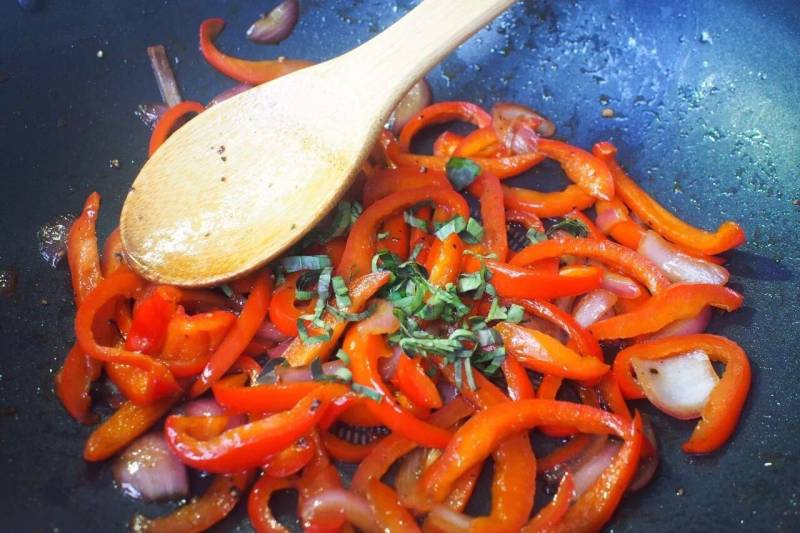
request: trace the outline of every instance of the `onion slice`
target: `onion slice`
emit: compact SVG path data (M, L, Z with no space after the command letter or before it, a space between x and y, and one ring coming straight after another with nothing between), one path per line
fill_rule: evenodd
M553 123L530 108L519 104L502 102L495 105L492 109L493 126L497 136L506 148L515 154L532 153L537 151L539 136L550 137L555 133L555 127Z
M286 383L312 381L313 379L310 366L300 367L278 366L275 371L278 382ZM338 370L343 367L343 362L340 360L326 362L322 364L322 373L328 375L333 375Z
M602 278L601 287L615 294L621 298L626 298L628 299L640 297L642 293L642 288L633 280L626 276L609 271L605 271Z
M582 297L575 307L573 312L573 316L578 323L583 327L588 327L606 316L612 310L618 299L617 295L607 290L601 288L593 290Z
M377 531L381 529L369 504L364 498L344 489L329 489L307 500L301 502L299 513L304 528L314 522L335 522L339 518L343 518L361 530L366 531Z
M684 354L657 360L643 360L636 358L631 359L631 364L636 374L636 378L647 398L657 408L678 419L692 419L699 418L711 392L717 384L719 379L707 354L700 350L694 350Z
M574 484L574 498L577 499L595 482L605 469L609 466L622 445L618 442L607 440L603 446L595 453L585 458L577 469L573 472Z
M187 469L172 451L161 433L150 433L134 441L113 463L112 472L115 480L124 493L134 498L151 501L178 498L187 496L189 492Z
M393 112L388 121L389 128L395 135L399 134L402 129L409 120L415 116L432 102L432 93L429 83L422 77L418 82L413 85L409 91L400 101Z
M649 259L659 267L672 282L702 283L724 285L729 280L729 273L725 268L705 260L690 256L680 251L653 231L647 231L639 244L638 252Z
M299 0L285 0L268 13L264 14L249 27L246 33L247 39L260 44L276 44L287 38L291 33L299 18Z
M227 430L247 423L247 417L242 414L229 414L214 398L203 398L191 401L185 404L183 408L184 413L188 416L228 416Z
M143 104L139 104L137 108L134 112L134 115L138 117L148 129L152 130L155 126L155 125L161 117L169 108L166 104L160 103L147 103Z
M292 338L279 330L273 323L268 320L265 320L256 332L256 336L264 340L280 343L288 339Z
M659 331L644 337L649 340L678 336L697 334L705 332L712 315L711 307L706 306L699 314L694 317L684 319L673 322Z
M373 314L358 324L359 331L363 334L367 335L372 334L376 335L389 334L393 333L400 328L400 323L393 311L393 306L390 302L380 299L374 300L375 310Z

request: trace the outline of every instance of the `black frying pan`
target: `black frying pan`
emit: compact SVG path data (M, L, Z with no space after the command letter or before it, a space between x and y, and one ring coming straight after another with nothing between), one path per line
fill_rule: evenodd
M694 424L672 420L642 403L642 410L652 414L662 447L662 467L650 487L625 499L608 528L617 531L800 530L800 502L798 358L795 340L798 332L800 181L800 5L796 0L654 2L522 0L428 75L437 99L468 99L489 105L498 100L521 101L541 110L558 125L558 136L585 147L603 138L618 144L622 162L647 189L690 221L709 228L730 217L745 226L749 243L731 255L732 286L744 292L747 305L734 315L715 316L710 329L739 341L751 356L754 372L753 390L733 441L711 457L690 458L678 449ZM63 411L52 393L52 377L73 338L73 310L66 268L51 269L37 253L36 232L40 225L65 212L77 212L89 191L98 190L105 200L99 233L106 234L114 225L127 188L145 158L148 132L131 114L137 103L159 100L145 52L146 45L163 43L177 60L176 71L186 97L204 102L233 82L209 69L197 51L197 29L201 19L219 15L229 22L220 46L250 57L282 55L320 60L342 53L385 27L415 4L406 0L303 0L301 20L291 38L276 48L258 47L242 39L248 23L274 2L43 0L44 9L30 14L9 0L0 4L0 268L18 272L18 287L12 295L0 296L0 531L122 531L135 509L158 515L165 506L142 505L113 490L108 467L86 465L79 456L89 429L75 424ZM248 530L241 512L219 528ZM488 491L474 496L473 511L487 510ZM614 119L600 117L604 106L615 109ZM121 169L109 168L111 158L121 161ZM289 498L277 503L289 513Z

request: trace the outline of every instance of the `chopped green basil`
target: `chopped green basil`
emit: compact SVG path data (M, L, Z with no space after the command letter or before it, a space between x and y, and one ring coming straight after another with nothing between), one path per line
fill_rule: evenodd
M458 157L451 157L446 164L446 174L454 189L461 191L468 187L477 177L481 172L481 167L471 160L466 158Z

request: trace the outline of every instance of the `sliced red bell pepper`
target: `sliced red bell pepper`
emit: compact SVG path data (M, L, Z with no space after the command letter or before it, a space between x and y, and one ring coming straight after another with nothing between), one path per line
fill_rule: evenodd
M337 270L337 274L342 275L347 280L369 273L371 269L371 262L376 250L376 236L380 224L389 217L422 202L432 202L438 206L450 210L454 216L459 215L465 219L469 218L469 210L466 202L462 196L451 189L432 188L399 191L377 201L364 211L351 228L342 260Z
M513 400L518 400L535 398L535 391L532 383L525 369L515 357L506 357L503 362L501 367L508 387L508 396Z
M404 354L400 354L398 358L396 369L390 381L397 389L408 397L413 403L419 407L434 409L439 409L442 405L442 399L434 383L428 376L422 366L419 358L411 358Z
M204 110L204 106L198 102L188 101L184 101L172 107L163 114L158 120L151 134L148 151L148 157L151 157L157 150L167 139L175 129L179 121L187 115L191 113L198 114Z
M514 222L522 225L526 230L531 229L535 229L544 233L545 229L544 226L539 217L531 212L519 210L511 208L506 208L506 218L507 222Z
M554 240L546 240L529 246L517 253L510 262L513 266L525 266L535 263L542 259L571 255L591 258L610 265L620 270L642 282L654 294L670 285L668 278L651 262L636 252L607 240L603 241L575 238L565 238Z
M447 444L451 435L449 431L444 430L420 419L405 411L399 406L378 372L378 357L389 350L382 335L367 335L360 332L359 328L355 327L348 332L343 343L343 350L350 355L350 367L354 382L382 393L382 399L365 403L367 407L391 430L424 446L442 448Z
M568 402L533 399L514 402L505 402L490 406L477 413L458 429L442 455L423 475L421 482L432 499L437 502L443 501L455 480L476 463L485 459L506 437L542 424L554 424L576 427L579 431L587 433L612 434L627 440L631 438L632 432L617 415L594 408Z
M103 366L109 379L114 383L125 398L130 401L138 405L143 406L150 405L165 395L160 389L158 382L152 379L147 371L127 364L108 362Z
M365 182L362 194L362 203L364 207L369 207L376 201L398 191L425 188L429 187L448 188L452 187L444 172L429 169L424 172L418 168L396 168L380 170Z
M568 470L563 476L559 484L556 494L551 501L536 514L521 530L522 533L546 533L551 531L557 526L568 510L573 495L574 487L574 481L571 473Z
M588 434L577 434L563 445L557 448L544 457L538 460L537 467L537 473L543 473L551 471L561 467L581 454L590 445L594 442L595 437Z
M491 125L486 127L476 129L462 139L452 156L469 158L474 156L497 157L501 157L505 155L509 155L504 146L500 143L493 127Z
M587 193L598 199L609 199L613 197L615 192L614 179L608 167L603 160L588 152L563 142L545 138L539 138L537 145L537 151L542 154L559 162L567 177Z
M706 305L730 311L737 309L743 304L743 297L731 289L717 285L676 283L651 297L637 310L597 322L588 328L597 339L610 339L629 338L657 331L675 321L696 316Z
M135 515L131 525L131 531L159 533L183 533L205 531L225 518L234 508L253 480L256 471L252 470L245 472L216 476L204 494L199 498L193 500L166 516L153 519L147 518L142 515Z
M99 426L92 433L87 440L84 449L83 456L86 461L93 462L105 460L123 449L135 439L150 429L177 402L177 396L171 396L159 400L147 406L139 406L129 401L125 403Z
M240 82L256 85L269 81L313 64L312 62L300 60L287 60L283 59L254 61L240 59L222 53L216 46L214 42L223 29L225 24L224 20L219 18L211 18L203 21L200 26L199 33L200 50L207 62L213 67L222 73Z
M285 335L292 337L298 336L297 321L301 315L306 314L312 310L316 302L316 298L311 298L313 299L301 307L297 307L295 298L296 292L296 283L301 273L293 273L288 275L283 283L274 290L270 303L269 312L269 320Z
M311 392L320 387L320 383L311 381L303 382L265 384L250 386L244 385L248 377L244 374L236 374L222 379L212 386L213 393L217 402L228 410L234 413L263 412L278 412L290 409Z
M494 254L495 260L505 262L509 251L507 237L507 229L503 196L503 191L499 181L495 176L483 171L469 187L470 193L479 199L481 208L481 220L483 221L484 235L481 243L470 248L485 255ZM476 257L469 257L466 262L474 264L469 270L473 271L480 268L480 263Z
M148 294L137 301L134 307L133 320L125 342L125 349L140 352L149 355L156 355L160 353L166 338L169 323L177 309L177 303L180 298L180 291L170 286L156 286Z
M120 267L125 265L124 252L121 239L119 226L109 234L104 243L103 250L100 260L100 269L103 276L107 276L113 273Z
M212 352L217 349L236 321L236 316L230 311L218 310L188 316L180 305L168 325L165 343L160 354L161 359L176 377L187 377L196 375L201 372L206 365Z
M367 500L379 525L386 531L401 533L413 533L421 531L414 518L405 507L401 505L395 492L388 486L378 480L373 480L367 485L366 496Z
M306 344L299 338L295 338L286 350L283 356L291 367L306 366L316 359L325 360L339 345L339 341L347 326L347 322L327 312L322 318L331 329L331 336L329 340L313 344ZM392 275L388 272L384 271L367 274L348 283L349 295L352 303L345 311L352 313L362 312L370 298L382 287L388 282Z
M444 131L435 141L433 147L433 153L435 156L446 157L451 157L459 145L463 140L465 138L450 131Z
M222 377L235 362L242 353L254 336L259 327L264 321L267 315L272 289L272 276L262 273L257 277L249 296L235 324L211 357L203 371L190 389L190 397L194 398L205 392L212 385Z
M280 523L273 515L269 506L271 496L277 491L296 487L296 478L277 478L264 474L258 479L250 492L248 499L248 516L253 527L257 533L289 533L289 530Z
M99 362L87 356L78 345L74 344L68 353L55 379L55 392L64 407L73 418L83 424L93 424L98 417L90 412L91 406L90 389L97 373L94 367L99 366Z
M538 372L564 378L580 380L596 380L602 376L608 371L609 367L601 361L591 356L584 357L563 345L556 339L538 331L509 323L501 322L494 327L502 336L507 353L518 360L525 367Z
M178 391L179 387L169 369L160 361L144 354L114 347L100 345L93 330L94 321L108 320L108 316L103 316L104 313L111 313L107 309L109 302L113 302L121 297L129 298L142 289L145 283L139 276L125 269L119 271L101 281L78 309L75 322L77 340L82 350L93 358L107 362L128 364L147 371L151 380L155 382L155 397L161 397Z
M419 252L417 255L417 262L421 264L426 264L430 255L430 248L439 240L429 233L421 228L413 227L410 234L409 241L409 253L413 252L419 246ZM425 206L415 209L415 216L426 223L429 229L433 216L433 211L431 207Z
M342 488L342 482L336 467L331 463L319 438L317 432L313 432L311 437L315 440L317 454L303 471L297 483L298 494L298 508L301 521L306 531L323 533L339 531L346 520L342 514L337 513L333 516L320 516L311 509L306 509L306 502L328 490ZM303 511L311 511L311 516L307 516Z
M96 224L100 206L100 195L94 191L86 200L81 214L70 227L67 239L67 259L70 270L73 290L76 306L80 307L83 302L99 283L102 279L96 232Z
M443 288L450 283L455 283L460 275L465 246L461 238L455 232L447 237L444 241L434 238L425 265L429 275L428 281L435 286Z
M719 448L729 439L737 424L750 387L751 373L748 357L742 348L729 339L711 334L697 334L660 339L633 345L619 352L614 363L614 373L625 395L632 398L640 398L644 395L640 387L631 374L630 359L655 360L664 359L694 350L701 350L707 354L711 360L725 364L725 370L720 380L711 392L701 414L701 418L694 430L691 437L682 447L685 452L697 454L709 453Z
M514 265L519 253L512 260L511 264L488 260L484 262L492 274L491 281L500 296L511 298L541 298L545 299L582 294L600 286L603 274L602 270L595 267L573 267L569 270L565 269L558 274L538 271Z
M315 440L305 436L299 438L295 442L271 456L270 457L263 469L265 475L281 478L289 477L298 472L308 464L312 460L316 453L316 447Z
M460 101L446 101L436 103L424 108L407 122L400 133L399 140L400 144L405 150L409 150L412 138L421 130L430 126L455 121L460 121L472 123L480 129L491 125L492 119L491 115L476 104Z
M351 489L358 494L364 494L368 483L373 480L379 480L397 460L418 447L417 443L396 433L392 433L377 443L372 451L364 460L360 462L351 482ZM456 398L431 415L427 422L438 427L448 428L473 413L474 409L461 396Z
M376 251L386 250L396 255L402 260L407 259L409 251L409 244L410 228L406 222L403 214L395 214L388 217L382 224L380 233L387 234L377 241Z
M569 185L563 191L551 192L541 192L529 189L506 186L502 186L505 204L506 208L533 214L538 217L549 218L563 216L575 209L587 209L595 203L595 198L585 192L579 187L575 185Z
M355 444L339 438L326 431L320 432L320 438L326 450L330 456L339 461L349 463L358 464L371 453L379 441L373 441L366 444Z
M265 464L271 455L282 450L313 429L322 416L329 403L334 397L348 392L344 386L336 384L326 384L310 392L291 409L244 425L225 430L228 420L228 416L193 416L171 415L165 422L165 436L170 446L182 461L193 468L218 473L231 473Z
M731 221L726 221L713 233L702 230L688 224L675 216L664 208L635 183L618 164L615 157L617 150L613 144L605 142L594 145L593 153L604 161L612 173L617 193L622 200L646 223L665 238L679 245L705 255L712 255L724 252L745 243L745 233L739 225Z

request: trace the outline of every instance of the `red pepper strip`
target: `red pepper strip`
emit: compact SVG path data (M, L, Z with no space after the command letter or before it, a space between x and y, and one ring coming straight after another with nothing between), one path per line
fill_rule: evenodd
M83 351L96 359L108 362L128 364L147 371L151 380L155 381L155 395L159 397L175 392L180 389L168 368L161 362L149 356L139 353L114 347L99 345L93 331L95 320L107 319L102 314L108 303L113 301L120 297L131 297L143 288L145 282L138 276L126 270L121 270L116 273L102 280L78 309L75 322L77 341Z
M243 374L237 374L223 379L212 386L213 393L217 402L227 410L233 413L264 412L278 412L290 409L311 392L320 387L320 383L311 381L305 382L266 384L251 386L245 386L247 376Z
M688 441L683 444L682 449L687 453L699 454L712 452L722 446L732 434L737 424L750 387L751 379L751 371L747 356L740 346L726 338L709 334L697 334L684 336L665 338L634 345L620 351L614 363L614 373L625 395L629 397L643 397L643 392L631 374L630 362L633 358L645 360L659 360L682 354L692 350L701 350L707 354L711 360L725 364L725 370L720 380L711 392L701 414L701 418Z
M609 410L627 420L631 420L631 414L616 378L613 372L608 372L600 381L597 387L598 391ZM647 441L644 446L647 447Z
M586 356L591 356L597 359L603 360L603 352L597 340L570 315L552 303L541 300L527 299L509 299L504 301L504 305L512 303L522 306L526 312L554 323L569 335L571 343L574 343L579 353Z
M434 187L453 189L444 172L433 170L422 171L417 168L396 168L381 170L365 182L362 194L362 203L365 208L370 206L376 201L398 191Z
M565 218L577 220L583 223L588 230L588 238L598 241L606 240L605 236L598 228L593 221L579 210L573 210L565 215Z
M163 114L158 120L154 128L150 138L148 152L150 158L167 139L176 127L178 121L188 114L192 113L199 114L204 110L204 106L198 102L188 101L184 101L172 107Z
M614 196L615 190L615 182L610 170L603 160L588 152L565 143L545 138L539 138L536 151L559 162L567 177L587 193L595 198L608 200Z
M330 489L337 489L342 487L341 479L335 466L331 463L319 438L317 432L313 432L312 437L315 441L317 453L310 463L303 471L297 485L298 493L298 510L304 510L305 502ZM314 516L310 517L300 516L303 529L311 533L334 532L340 531L345 519L343 515L338 513L334 516Z
M400 167L423 168L429 170L445 171L449 157L412 154L403 148L394 138L390 132L384 130L381 134L380 141L386 156L391 162ZM489 172L502 180L519 174L535 166L546 158L540 153L530 153L503 157L470 157L484 172Z
M177 309L177 302L180 297L180 291L172 287L166 286L157 286L144 297L138 300L134 308L132 323L125 342L125 349L144 353L148 355L156 355L160 353L167 335L167 329L170 321Z
M503 362L501 367L508 387L508 396L513 400L518 400L535 398L535 392L531 381L524 367L513 357L506 357Z
M248 499L248 516L253 527L257 533L289 533L289 530L278 521L273 515L269 506L270 499L276 491L294 488L296 484L296 478L277 478L264 474L257 481L250 492Z
M99 426L92 433L87 440L84 449L83 456L86 461L93 462L105 460L124 448L139 436L149 430L172 406L177 400L176 396L161 399L152 404L145 406L139 406L129 401L125 403Z
M372 480L379 480L397 460L418 447L417 443L396 433L392 433L376 443L375 448L359 465L352 479L351 488L356 494L364 494L368 483ZM461 397L456 398L431 415L427 422L438 427L451 427L459 421L473 413L474 409Z
M240 82L255 85L267 82L313 64L312 62L300 60L273 60L251 61L233 57L222 53L216 46L214 41L224 28L225 23L223 19L213 17L202 22L199 31L200 50L207 62L220 72Z
M742 296L729 288L710 284L695 284L677 283L654 295L637 310L594 323L588 329L599 340L610 339L629 338L657 331L675 321L696 316L706 306L713 306L730 312L739 308L743 302Z
M335 397L347 393L346 388L337 384L325 384L310 392L291 409L244 425L224 430L228 420L228 416L192 416L172 415L165 421L165 436L172 449L185 464L201 470L218 473L228 473L264 465L270 456L280 451L311 431L322 416L330 401Z
M544 226L539 217L531 212L508 208L505 213L507 222L515 222L521 224L526 229L535 229L544 232L545 230Z
M475 487L479 476L483 467L483 463L480 463L460 477L454 484L453 489L444 503L448 507L452 510L458 512L463 512L467 505Z
M109 234L105 241L100 261L100 269L103 276L107 276L111 274L121 266L125 265L124 254L121 239L119 226Z
M442 405L442 399L434 383L428 376L422 367L420 358L411 358L404 354L400 354L398 358L396 370L390 380L393 385L413 402L416 406L431 409L439 409Z
M484 228L484 235L481 243L470 248L486 255L494 253L496 261L505 262L508 254L507 230L502 187L499 180L494 176L484 171L469 187L470 193L479 199L481 208L481 217ZM473 271L480 269L480 261L474 257L469 257L467 264L472 263L473 267L467 269Z
M394 490L377 480L373 480L367 485L366 498L372 509L375 518L384 531L395 533L406 533L421 532L421 531L414 518L400 503Z
M224 375L241 354L267 316L272 289L272 277L262 273L257 279L244 306L235 324L217 349L212 355L207 365L190 389L190 397L195 398L204 392Z
M468 158L479 154L490 153L489 157L496 157L502 155L497 153L503 151L496 135L493 127L490 125L486 127L476 129L462 139L457 148L453 154L454 157L464 157Z
M343 348L350 356L350 367L354 382L373 389L381 393L383 397L379 400L366 403L367 407L391 430L424 446L438 448L443 448L451 438L451 433L422 420L405 411L399 406L378 372L378 357L389 350L382 335L366 335L360 332L359 328L355 327L348 332L343 343Z
M447 284L456 282L461 271L461 264L464 256L463 254L465 247L463 241L457 234L453 233L447 237L444 241L435 238L429 252L425 266L429 273L428 281L433 285L439 287L444 288Z
M587 209L595 203L595 199L576 185L569 185L563 191L551 192L542 192L517 187L503 186L504 202L506 208L512 209L533 214L538 217L547 218L563 216L575 209Z
M186 377L193 376L201 372L208 362L211 352L217 349L233 325L236 321L236 317L233 313L221 310L191 315L187 315L180 306L168 325L166 338L160 357L176 377Z
M308 253L315 255L327 255L330 259L335 268L339 263L343 254L346 243L346 237L336 237L326 242L310 248Z
M221 521L231 512L254 478L255 470L229 475L216 476L204 494L200 497L177 509L167 516L151 519L138 514L134 516L131 526L132 531L152 533L190 533L204 531Z
M612 434L630 440L633 431L626 427L623 420L616 415L594 408L570 402L535 399L492 405L477 413L458 429L442 455L422 476L421 483L434 502L443 501L454 481L476 463L483 460L507 437L543 424L570 425L585 433Z
M363 275L371 271L371 262L376 250L376 236L380 223L389 217L422 202L432 202L437 205L451 210L454 215L459 215L466 219L469 218L469 209L465 200L460 194L452 190L431 187L423 189L416 189L399 191L377 201L363 211L351 228L342 260L337 270L337 274L344 276L346 280L351 280L357 276Z
M421 244L420 252L417 255L417 263L426 264L430 255L430 248L439 240L425 231L416 227L412 227L409 239L409 253L413 252ZM429 229L433 214L432 209L426 205L415 210L415 216L424 221Z
M308 365L315 359L325 359L339 344L339 340L347 327L347 322L327 313L322 318L331 329L331 336L330 340L314 344L305 344L299 337L293 340L283 355L289 365L295 367ZM350 313L362 312L371 297L388 282L392 275L388 272L383 271L364 275L348 284L349 294L351 301L350 307L344 310Z
M341 439L326 431L322 431L320 435L321 440L326 450L330 456L339 461L356 464L359 463L371 453L379 441L374 441L367 444L354 444Z
M104 367L106 373L109 378L117 387L126 399L138 405L144 406L149 405L165 395L160 389L158 383L152 380L148 372L134 366L126 364L107 362Z
M618 149L610 143L605 142L594 145L593 153L602 159L611 170L618 195L643 221L665 238L679 245L705 255L714 255L734 248L745 242L745 233L739 225L731 221L726 221L713 233L702 230L688 224L675 216L664 208L635 183L618 164L615 157Z
M385 237L379 240L376 247L377 251L386 250L395 254L402 260L407 259L409 251L409 227L404 218L404 214L394 214L387 218L383 223L381 229L381 233L388 233Z
M80 307L82 303L102 279L96 232L96 224L100 206L100 195L94 191L86 200L81 214L70 227L67 240L67 257L70 270L76 306Z
M588 239L565 238L556 240L546 240L527 247L516 254L510 263L517 266L526 266L542 259L567 255L573 255L595 259L619 269L640 281L654 294L670 285L668 278L651 262L636 252L609 241L596 241Z
M629 426L626 423L625 442L611 463L577 501L568 510L556 529L557 532L570 533L577 531L599 531L610 518L619 503L636 471L641 453L643 438L641 417L638 412Z
M402 130L398 139L401 147L405 150L409 151L412 138L421 130L429 126L455 121L469 122L481 129L490 126L492 122L492 116L477 105L469 102L455 101L447 101L433 104L423 109L406 123Z
M306 437L301 437L289 446L271 456L268 460L266 465L263 469L265 475L280 478L286 478L298 472L308 464L312 460L316 453L316 445L313 439Z
M269 314L269 320L285 335L292 337L298 336L297 321L300 316L310 311L316 303L316 298L313 298L301 307L297 307L295 302L296 288L296 283L301 273L292 273L287 276L283 284L277 287L274 292L270 301Z
M551 501L534 516L528 524L521 529L521 533L547 533L553 530L557 526L568 510L574 489L574 481L571 473L567 471L562 478L556 494Z
M560 343L557 339L538 331L509 323L501 322L494 327L502 336L507 353L513 356L525 367L541 373L565 378L585 381L598 379L608 371L609 367L599 360L593 357L584 357Z
M463 137L450 131L444 131L435 141L433 147L433 153L435 156L446 157L451 157L463 139Z
M91 384L98 373L94 368L100 366L99 362L86 355L77 344L74 344L68 353L55 379L55 391L63 406L74 419L83 424L92 424L97 421L97 416L90 412L91 406L91 398L90 394Z
M179 303L185 307L189 312L197 312L212 311L222 309L232 309L232 302L223 295L211 290L182 288L180 291L180 298Z
M558 468L576 457L594 442L594 437L586 434L577 434L561 447L557 448L546 456L537 462L537 473L544 473Z
M582 294L600 286L603 274L602 270L596 267L575 267L557 274L537 271L511 264L488 260L484 262L492 274L492 283L500 296L510 298L542 298L547 299ZM519 253L511 260L516 261Z

